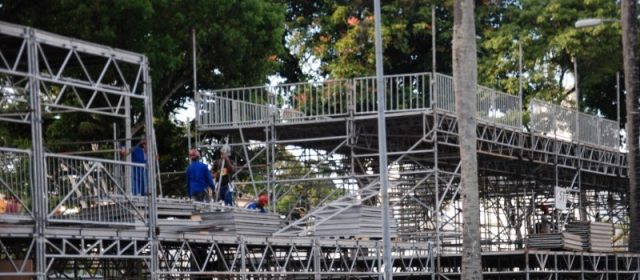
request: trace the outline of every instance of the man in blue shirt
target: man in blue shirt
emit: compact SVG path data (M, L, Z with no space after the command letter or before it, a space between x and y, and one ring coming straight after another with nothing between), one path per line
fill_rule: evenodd
M268 195L265 193L261 193L258 198L258 200L255 200L246 205L246 209L259 210L261 214L262 213L266 213L266 211L264 207L268 204Z
M133 195L146 195L147 177L146 165L147 161L147 143L144 137L139 143L139 144L132 148L129 153L126 151L125 147L121 147L120 153L122 157L127 156L130 152L131 156L131 162L136 163L144 164L146 167L141 167L135 166L131 168L132 176L132 187L131 185Z
M190 198L192 198L197 201L208 202L210 197L208 189L214 190L215 186L210 172L207 165L199 161L200 159L200 154L196 149L192 149L189 153L189 157L192 162L188 167L186 172L187 182L187 192Z

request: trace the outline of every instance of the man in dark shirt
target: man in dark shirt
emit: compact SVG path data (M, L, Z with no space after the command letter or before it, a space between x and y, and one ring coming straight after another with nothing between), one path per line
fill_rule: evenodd
M218 184L218 196L216 199L219 201L224 201L224 204L228 206L233 206L233 200L234 192L232 182L233 178L233 174L236 170L236 167L233 161L229 158L231 151L230 145L224 145L219 151L219 159L215 161L213 167L215 180Z
M190 198L192 198L197 201L208 202L210 197L208 189L214 190L215 186L210 172L207 165L201 162L200 161L200 154L196 149L192 149L189 153L189 157L192 162L188 167L186 172L187 182L187 192Z

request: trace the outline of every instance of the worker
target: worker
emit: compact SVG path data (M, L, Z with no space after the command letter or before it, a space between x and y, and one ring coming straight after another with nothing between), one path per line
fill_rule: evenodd
M229 145L225 145L218 151L219 157L214 163L213 169L214 171L214 179L218 185L218 196L216 199L219 201L223 201L225 205L229 206L233 206L234 194L235 191L232 183L233 177L233 173L237 169L234 163L229 157L231 153L231 149Z
M207 165L200 161L200 154L195 148L189 151L189 157L191 162L186 171L187 183L187 190L188 196L196 201L209 202L211 195L211 191L215 189L215 185Z
M265 193L261 193L258 197L258 199L251 202L246 206L247 209L258 210L262 213L266 213L265 207L268 203L269 199L268 200L268 195Z
M131 150L127 151L125 147L121 147L120 154L122 157L126 157L127 155L131 154L131 162L145 165L144 167L137 166L131 167L132 177L132 191L131 189L133 195L146 195L147 177L146 164L147 162L147 140L143 137L141 141L135 146Z

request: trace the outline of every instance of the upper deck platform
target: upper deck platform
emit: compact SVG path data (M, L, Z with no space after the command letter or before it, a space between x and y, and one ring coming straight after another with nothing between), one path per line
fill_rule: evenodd
M352 126L364 127L368 135L375 135L377 131L377 105L375 76L361 78L228 89L202 92L197 96L197 128L199 133L216 136L237 135L240 129L244 141L269 142L325 150L347 155L351 153L349 145L340 146L342 142L360 137ZM547 164L558 164L570 168L581 168L592 173L625 177L626 154L621 148L619 123L540 100L532 99L525 110L519 96L497 91L483 86L477 86L478 149L482 155L492 157L528 158L532 161ZM384 76L385 86L388 154L393 161L394 152L406 151L426 136L433 127L444 135L436 141L449 146L457 146L457 135L453 78L444 74L415 73ZM369 148L377 152L377 137L369 137ZM269 136L268 130L277 131L277 136ZM557 163L554 154L561 156Z
M375 77L364 77L352 79L331 80L323 82L299 83L217 90L209 92L200 92L197 98L197 106L198 112L197 127L199 131L224 133L224 131L240 128L247 129L272 125L321 125L353 119L358 120L376 118L378 113L375 83ZM477 119L480 124L500 127L521 132L542 135L546 137L584 144L601 149L620 152L619 126L617 122L538 100L531 100L526 111L519 96L497 91L486 87L478 86L477 95ZM442 74L416 73L414 74L390 75L384 77L386 100L386 108L385 113L388 118L409 115L431 114L435 111L451 116L455 116L455 100L452 77ZM523 117L527 113L530 117L529 123L523 123Z

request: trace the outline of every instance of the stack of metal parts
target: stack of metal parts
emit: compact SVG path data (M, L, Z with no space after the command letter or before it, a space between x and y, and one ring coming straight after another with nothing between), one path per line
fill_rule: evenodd
M582 238L578 235L566 232L560 233L547 233L533 234L528 237L527 244L528 248L541 249L560 249L576 251L583 251L583 243Z
M567 231L581 236L583 240L583 246L585 250L589 250L593 252L611 252L613 248L612 244L613 232L613 226L611 223L589 222L576 222L567 224L566 229Z
M562 232L562 238L563 244L562 248L566 250L577 251L584 251L584 244L583 239L581 236L574 234L566 232Z
M378 207L368 207L360 205L355 205L337 214L333 213L325 213L328 215L336 215L316 226L314 235L319 237L342 238L367 238L378 239L382 238L382 209ZM390 236L393 238L397 237L397 224L390 211L389 227L390 231Z
M161 233L169 232L170 233L178 233L193 232L206 231L211 226L203 226L200 221L195 220L175 219L158 219L157 224Z
M582 242L582 249L585 251L589 250L589 237L590 233L589 226L589 222L571 222L566 225L565 228L567 232L574 234L580 237L580 238Z
M217 210L225 207L220 205L202 202L196 202L191 199L161 198L157 198L157 213L158 217L157 224L161 233L166 232L172 233L201 232L213 231L213 225L201 223L200 218L192 219L194 213ZM148 197L141 197L128 197L134 206L144 210L144 215L146 215L146 206L148 201Z
M613 252L613 246L612 242L614 229L612 223L607 223L591 222L589 225L589 237L590 251L595 252Z
M194 215L199 216L202 228L210 232L214 232L232 235L257 236L270 236L275 232L285 226L284 222L277 214L271 213L261 213L256 211L240 208L225 208L221 209L211 209Z
M563 245L562 234L560 233L541 233L537 234L533 234L529 235L527 242L528 248L545 249L561 249Z
M129 207L126 206L119 203L108 203L102 204L93 205L89 207L85 208L81 208L77 214L66 215L62 214L65 219L76 220L98 221L105 222L133 222L132 216Z
M157 198L157 212L158 218L190 219L193 212L196 211L201 211L218 205L201 202L196 202L191 199L161 198ZM134 206L143 209L147 206L148 201L147 197L134 196L129 198Z
M562 249L576 251L607 252L611 252L613 248L612 244L613 232L613 225L610 223L588 222L572 222L565 226L567 232L559 233L547 233L530 235L527 243L529 248L546 249Z

